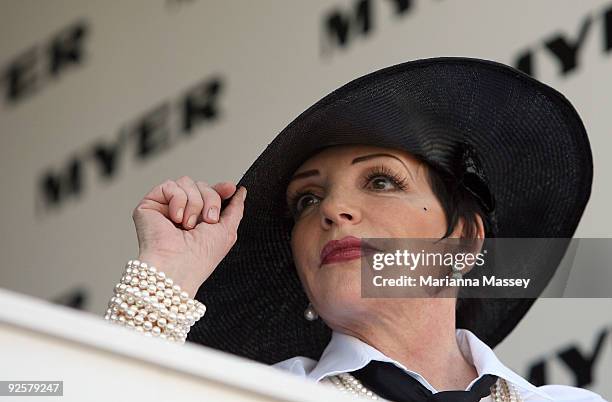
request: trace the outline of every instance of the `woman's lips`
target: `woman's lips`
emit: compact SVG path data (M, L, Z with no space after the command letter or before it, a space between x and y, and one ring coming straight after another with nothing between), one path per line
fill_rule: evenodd
M321 266L337 262L347 261L359 258L363 255L372 253L378 251L373 249L364 248L362 253L361 247L348 247L346 248L336 249L326 256L322 262L321 261Z

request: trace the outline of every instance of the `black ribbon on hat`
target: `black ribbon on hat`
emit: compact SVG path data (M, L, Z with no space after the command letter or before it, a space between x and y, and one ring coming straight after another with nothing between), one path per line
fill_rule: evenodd
M477 155L476 151L472 145L464 141L459 144L458 157L455 161L454 171L459 180L457 185L462 185L472 194L478 199L485 212L490 213L495 209L495 201L489 187L489 182L485 174L482 164Z
M364 367L351 373L355 377L361 381L364 386L383 398L397 402L478 402L483 398L490 395L490 388L497 381L498 377L491 374L485 374L472 385L469 390L443 391L434 394L416 379L405 371L391 363L373 360Z

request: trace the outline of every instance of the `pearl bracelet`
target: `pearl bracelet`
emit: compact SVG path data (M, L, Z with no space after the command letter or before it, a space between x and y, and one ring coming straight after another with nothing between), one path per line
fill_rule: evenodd
M193 299L161 271L152 266L138 260L130 260L126 265L121 281L115 287L115 294L110 300L105 315L105 319L123 326L131 327L147 336L159 337L180 343L184 343L191 326L205 314L206 306L197 300Z

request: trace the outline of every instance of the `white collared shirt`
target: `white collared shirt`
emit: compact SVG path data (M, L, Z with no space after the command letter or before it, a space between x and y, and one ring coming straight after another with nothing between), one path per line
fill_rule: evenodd
M298 356L277 363L272 366L287 371L316 382L322 381L329 376L341 373L355 371L365 366L372 360L388 362L392 363L416 379L433 393L438 392L426 379L416 372L409 370L400 363L390 358L375 348L355 337L339 332L333 331L330 342L323 352L318 362L308 357ZM465 329L456 329L456 335L458 344L462 353L469 362L475 366L479 377L473 380L466 389L470 388L480 377L486 374L496 375L515 385L523 400L531 402L539 401L606 402L601 396L588 390L564 385L547 385L536 387L501 363L490 347L483 342L470 331ZM487 402L491 401L490 396L481 400Z

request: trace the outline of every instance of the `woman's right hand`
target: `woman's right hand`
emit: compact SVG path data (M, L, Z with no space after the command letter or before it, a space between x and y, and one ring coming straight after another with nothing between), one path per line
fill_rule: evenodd
M151 265L162 271L193 298L201 284L208 278L236 242L238 226L243 216L246 188L242 187L237 191L235 185L230 182L220 182L210 187L206 182L195 181L186 175L175 181L168 180L152 189L140 202L132 214L136 229L140 251L138 259ZM218 217L222 201L231 197L235 195Z

